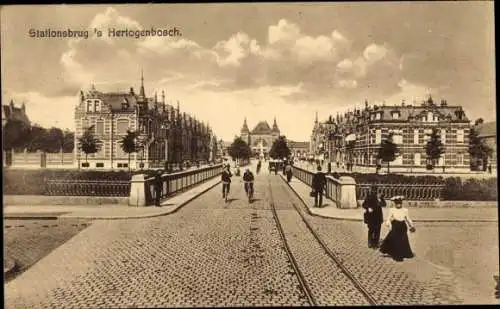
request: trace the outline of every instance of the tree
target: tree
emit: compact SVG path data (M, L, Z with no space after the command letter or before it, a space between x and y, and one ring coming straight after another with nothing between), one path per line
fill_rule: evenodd
M136 142L137 134L138 136L137 132L132 132L134 131L127 130L127 134L120 141L120 146L123 151L128 154L128 162L129 172L131 168L130 165L130 159L131 153L137 152L138 148L138 146Z
M228 150L229 157L230 155L233 160L234 160L242 158L243 159L249 159L251 155L251 150L249 146L242 138L238 137L236 137L233 142L230 146Z
M479 137L479 131L477 126L473 126L470 131L469 138L469 147L468 151L471 159L471 166L477 166L477 161L481 161L483 166L483 171L487 165L488 157L491 156L493 151L492 148L485 144L484 140Z
M427 156L428 161L433 169L437 164L438 159L441 157L444 152L444 147L438 134L438 130L435 128L433 128L426 145L425 148Z
M87 128L82 136L78 138L79 148L81 150L85 153L85 159L88 164L87 156L88 158L88 154L92 154L98 152L100 149L102 145L102 141L96 138L95 137L93 133L94 129L94 126L89 126L91 127Z
M22 121L16 120L8 120L3 129L3 145L5 150L10 150L14 149L25 148L28 146L30 137L30 127Z
M68 152L73 152L74 148L74 132L72 132L66 129L64 132L63 141L63 152L67 153Z
M393 133L389 133L388 137L384 141L383 140L377 156L378 159L384 161L382 162L387 162L387 173L391 172L390 171L390 162L394 161L398 152L398 150L397 146L393 141Z
M269 153L269 156L274 159L278 159L287 158L290 156L291 152L287 145L286 137L285 136L281 136L276 140L275 140L273 144Z

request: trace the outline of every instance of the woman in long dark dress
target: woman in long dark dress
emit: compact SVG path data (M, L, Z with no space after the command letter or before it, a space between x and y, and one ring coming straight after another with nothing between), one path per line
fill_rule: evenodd
M409 227L411 232L415 232L415 228L413 222L409 216L408 209L403 207L402 206L402 197L394 198L395 207L390 209L390 213L385 224L392 228L383 241L379 251L385 254L389 254L395 261L403 261L404 258L410 258L415 257L410 246L407 232Z

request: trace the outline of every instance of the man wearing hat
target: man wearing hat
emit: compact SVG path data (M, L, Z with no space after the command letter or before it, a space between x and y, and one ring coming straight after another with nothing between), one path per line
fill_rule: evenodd
M361 206L365 209L364 217L364 221L368 228L368 247L376 249L379 246L381 226L383 222L383 216L382 207L387 206L383 197L379 198L377 192L377 187L373 185L367 197Z

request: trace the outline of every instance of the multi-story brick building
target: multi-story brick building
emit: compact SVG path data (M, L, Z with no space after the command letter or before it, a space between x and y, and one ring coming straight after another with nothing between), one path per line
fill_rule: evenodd
M327 121L321 122L318 121L318 114L316 113L314 125L309 144L309 151L310 155L317 159L324 160L329 160L331 156L330 156L333 146L329 138L329 134L336 126L331 115Z
M78 145L78 140L87 128L93 126L95 137L102 141L102 146L99 152L88 155L88 164L85 159L85 154L76 146L74 152L75 162L79 167L90 168L128 168L128 154L121 149L121 141L126 134L128 130L139 133L137 140L141 148L137 153L131 153L131 168L135 169L139 168L164 167L166 162L181 163L187 161L209 161L212 138L213 134L209 126L197 120L193 117L185 113L181 113L178 101L176 109L170 104L166 104L164 90L159 101L156 92L153 98L146 98L144 87L144 81L141 75L141 86L138 94L131 87L129 92L99 92L94 87L85 93L81 90L79 101L75 109L75 145Z
M497 146L496 125L496 121L491 122L478 124L476 128L479 134L478 135L484 144L491 148L492 152L489 158L488 157L488 162L492 169L496 171L497 165Z
M355 109L333 119L333 125L330 130L324 130L323 138L330 142L330 160L341 165L351 162L356 166L374 167L378 164L377 155L382 141L388 137L389 133L393 132L393 140L397 145L400 152L391 165L397 171L411 172L425 169L428 161L425 148L429 135L434 127L438 130L441 141L444 145L444 152L438 163L438 167L450 171L460 171L469 170L468 138L470 129L470 122L461 106L449 106L444 99L438 105L430 97L420 105L406 105L403 100L402 105L385 106L369 106L366 100L364 109ZM350 147L345 140L352 140Z
M278 139L280 135L280 131L278 127L276 121L276 117L274 120L272 129L266 121L260 121L251 132L248 128L246 119L245 117L243 126L241 130L241 137L250 147L254 156L258 156L260 153L261 147L265 158L267 158L274 141Z

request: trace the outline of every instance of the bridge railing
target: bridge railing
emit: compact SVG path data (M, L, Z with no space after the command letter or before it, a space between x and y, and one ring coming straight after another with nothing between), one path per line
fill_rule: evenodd
M148 177L144 174L140 174L132 176L129 198L129 205L136 206L146 206L154 204L156 198L157 188L159 183L161 187L161 200L181 191L183 191L212 178L219 176L223 169L223 164L219 164L213 166L192 170L168 174L162 174L158 183L156 177Z
M130 188L130 181L118 180L70 180L48 179L46 181L46 194L52 196L84 196L117 197L125 197L129 196Z
M377 191L382 194L386 197L390 198L391 197L400 195L404 196L406 200L431 200L442 199L444 187L446 186L443 184L391 184L377 183ZM356 185L356 195L358 200L364 200L367 196L370 190L372 184L366 183L360 183Z
M355 187L356 185L353 178L349 177L343 176L338 179L331 176L326 176L327 181L326 186L325 192L325 196L331 199L336 204L337 208L356 208L357 206L356 198L355 193ZM296 166L293 166L293 175L298 179L306 184L311 187L314 173L310 171L300 168Z

